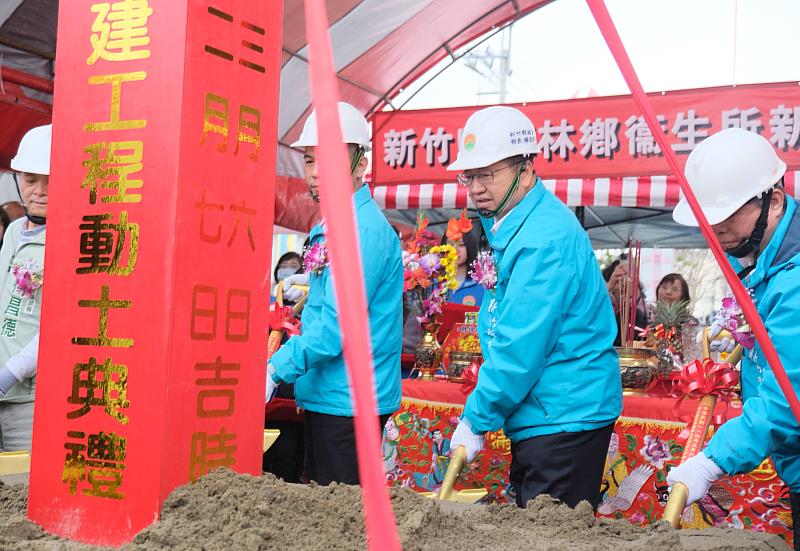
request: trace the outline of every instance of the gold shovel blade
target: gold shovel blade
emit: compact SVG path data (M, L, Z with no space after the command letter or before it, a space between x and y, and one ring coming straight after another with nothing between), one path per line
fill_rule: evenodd
M280 435L280 430L276 429L264 429L263 440L263 451L265 452L273 445Z
M4 452L0 453L0 476L28 473L30 470L30 452L26 450L21 451Z
M481 488L479 489L466 489L458 491L454 491L451 495L448 501L469 504L473 504L479 501L489 493L486 489ZM439 499L439 494L432 492L424 492L420 495L433 499Z

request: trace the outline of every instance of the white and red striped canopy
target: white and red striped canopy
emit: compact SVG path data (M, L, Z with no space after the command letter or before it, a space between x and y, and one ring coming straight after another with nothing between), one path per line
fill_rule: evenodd
M641 177L543 180L544 185L568 206L630 207L651 208L673 208L680 200L680 190L675 176L649 176ZM374 198L380 207L386 210L449 208L472 208L466 189L454 183L442 184L406 184L387 186L378 185L372 186ZM800 178L800 171L787 171L785 178L785 187L787 194L800 199L800 192L797 183Z

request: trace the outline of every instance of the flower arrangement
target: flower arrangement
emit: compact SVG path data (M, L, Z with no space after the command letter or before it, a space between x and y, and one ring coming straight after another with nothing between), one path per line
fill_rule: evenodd
M306 273L312 273L316 275L321 275L324 270L327 266L329 261L327 252L327 248L324 242L319 241L305 249L304 260L304 268Z
M458 286L455 276L457 259L456 249L450 245L431 245L430 232L426 230L428 221L419 214L415 235L408 250L403 251L404 281L404 295L407 303L418 310L417 321L421 324L434 322L437 315L442 313L448 294ZM435 235L432 242L435 243Z
M438 240L436 234L427 229L429 223L428 219L422 217L421 211L418 211L415 232L408 245L408 251L411 252L427 253L429 249L437 244Z
M731 333L732 339L746 349L753 349L755 342L753 334L734 296L728 296L722 299L722 307L715 315L712 323Z
M42 276L27 269L15 264L12 269L12 274L14 275L17 288L22 295L23 296L29 298L33 296L36 290L42 286L43 280Z
M490 251L484 251L479 253L471 265L469 275L475 281L484 286L485 289L492 291L496 288L498 278L496 266L493 255Z
M460 218L457 219L453 218L449 220L446 232L446 237L449 242L456 243L461 242L463 238L463 234L468 233L473 229L472 221L466 217L466 209L463 209Z

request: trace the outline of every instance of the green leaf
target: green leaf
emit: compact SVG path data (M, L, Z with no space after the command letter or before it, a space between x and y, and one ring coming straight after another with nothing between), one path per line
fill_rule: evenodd
M750 529L752 526L752 519L748 517L744 517L743 519L743 523L745 527L745 528Z
M672 443L671 441L669 448L671 453L673 457L679 457L683 454L684 448L683 446L673 441Z
M638 446L638 442L637 438L633 435L629 434L626 434L625 437L626 437L627 445L628 450L632 451L636 451L636 450Z
M408 452L408 447L403 445L401 445L398 447L400 452L405 454L406 453Z
M666 478L666 473L665 475L664 471L659 470L656 474L658 483L659 482L665 482Z

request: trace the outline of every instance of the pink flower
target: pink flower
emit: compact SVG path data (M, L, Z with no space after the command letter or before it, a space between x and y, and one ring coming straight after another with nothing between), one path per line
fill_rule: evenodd
M726 330L730 332L734 340L743 347L748 350L753 348L755 344L755 339L743 314L734 296L728 296L722 299L722 308L715 314L714 323Z
M632 515L631 515L630 519L631 523L636 524L644 524L646 519L644 515L640 513L636 513Z
M417 321L420 323L428 323L432 321L437 314L441 314L443 310L444 297L439 294L432 294L429 298L423 299L422 304L423 308L422 315L417 317Z
M24 297L32 297L36 290L42 286L43 280L41 275L34 273L27 269L23 268L18 265L13 265L12 272L15 278L17 287Z
M664 442L658 436L648 435L644 435L644 446L638 451L647 461L658 469L663 469L664 463L672 459L672 455L668 444Z
M306 273L313 273L316 275L320 275L328 265L327 249L324 242L317 242L306 248L304 259L304 266Z
M439 255L429 253L419 258L419 264L422 269L429 275L434 274L440 267L440 259Z
M495 289L497 282L497 274L496 267L492 253L487 251L482 251L473 262L471 266L471 270L469 274L472 279L484 286L487 290L491 290Z

